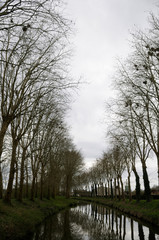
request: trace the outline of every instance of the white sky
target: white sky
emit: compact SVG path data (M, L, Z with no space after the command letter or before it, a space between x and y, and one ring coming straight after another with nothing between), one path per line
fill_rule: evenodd
M82 77L83 81L90 82L81 86L77 94L74 95L74 101L72 105L72 108L67 119L68 123L71 127L71 134L78 149L81 149L84 156L87 167L91 166L95 159L101 156L102 151L106 149L105 134L106 126L102 123L105 115L105 103L112 94L111 85L112 77L115 71L116 59L118 57L127 57L130 51L130 45L128 39L130 39L130 33L136 26L143 30L148 24L147 20L149 11L154 11L158 8L156 6L157 0L65 0L67 16L75 22L76 33L72 40L74 47L74 56L72 60L72 66L71 75L76 79Z

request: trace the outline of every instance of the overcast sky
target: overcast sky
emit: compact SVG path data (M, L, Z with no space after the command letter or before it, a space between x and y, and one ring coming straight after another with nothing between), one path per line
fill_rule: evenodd
M72 108L67 119L68 123L71 127L71 134L78 149L82 151L85 161L87 167L92 165L96 158L100 157L102 153L106 148L105 135L105 131L106 127L103 123L105 115L105 103L112 95L111 85L112 79L115 69L117 57L125 58L130 52L130 32L137 27L144 30L148 25L148 13L157 9L156 5L157 1L155 0L64 0L67 4L66 6L67 16L75 22L75 35L72 39L74 51L74 56L71 63L72 65L71 76L77 79L82 76L82 80L88 82L80 87L78 94L74 94L74 101L72 104ZM150 171L156 171L156 167Z

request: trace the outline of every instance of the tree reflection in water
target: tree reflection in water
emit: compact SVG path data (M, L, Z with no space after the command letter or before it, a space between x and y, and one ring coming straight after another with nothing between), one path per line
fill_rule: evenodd
M39 228L35 234L33 239L36 240L159 240L159 234L158 230L153 227L147 227L137 222L132 219L125 216L114 210L105 207L101 205L91 204L80 206L62 212L46 220Z

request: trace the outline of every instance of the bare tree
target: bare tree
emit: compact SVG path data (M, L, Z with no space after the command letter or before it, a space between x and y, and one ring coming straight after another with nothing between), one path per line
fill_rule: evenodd
M70 193L73 186L73 180L74 176L75 176L83 169L81 169L83 166L83 160L82 156L80 152L76 150L72 143L71 143L69 139L67 139L65 145L62 155L63 161L63 173L64 179L63 177L64 184L65 194L68 199L70 197Z

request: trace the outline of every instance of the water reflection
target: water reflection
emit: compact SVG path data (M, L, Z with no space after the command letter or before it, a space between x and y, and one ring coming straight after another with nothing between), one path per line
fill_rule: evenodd
M116 211L105 207L101 205L91 204L87 204L89 205L79 206L62 212L55 216L51 218L46 220L39 228L35 234L33 240L159 240L159 231L152 226L146 226L132 219L120 214Z

